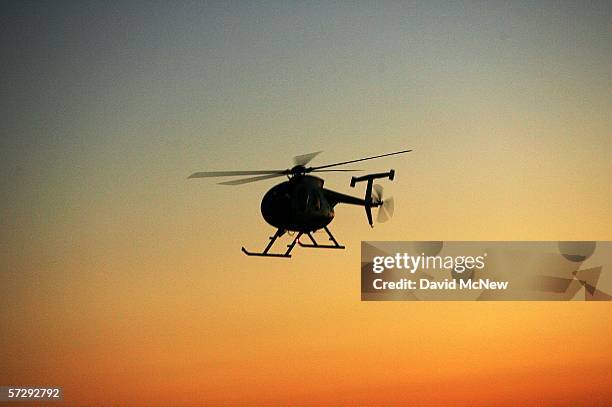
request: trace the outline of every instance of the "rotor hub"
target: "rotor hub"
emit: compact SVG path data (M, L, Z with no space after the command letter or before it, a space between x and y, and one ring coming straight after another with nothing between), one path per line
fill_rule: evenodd
M289 170L289 173L292 175L302 175L306 173L307 172L307 168L303 165L296 165Z

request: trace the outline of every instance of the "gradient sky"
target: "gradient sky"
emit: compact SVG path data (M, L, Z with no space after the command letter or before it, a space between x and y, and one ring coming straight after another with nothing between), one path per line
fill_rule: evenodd
M610 401L612 360L609 304L551 303L361 303L359 288L360 240L612 240L612 191L609 2L367 2L326 4L322 2L30 2L0 4L0 109L2 113L0 147L0 384L63 384L67 400L98 405L126 399L131 404L243 401L276 403L280 401L393 402L407 396L449 403L456 394L472 397L473 403L581 400L585 392ZM346 252L295 250L292 260L247 258L239 248L262 249L273 231L259 215L259 201L274 180L231 188L206 180L186 180L191 172L205 170L287 168L293 156L324 149L314 164L342 161L407 148L415 152L356 166L368 170L397 169L396 180L385 187L395 197L396 215L391 222L369 229L362 208L338 207L332 229ZM344 173L326 176L326 187L354 194ZM489 389L491 380L501 388L499 394Z

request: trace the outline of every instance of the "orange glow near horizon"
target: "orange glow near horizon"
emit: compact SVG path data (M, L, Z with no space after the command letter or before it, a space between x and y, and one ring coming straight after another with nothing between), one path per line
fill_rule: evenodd
M542 405L612 405L612 317L610 303L561 302L447 303L425 302L365 303L360 301L360 241L365 240L612 240L612 147L609 84L609 1L587 3L516 2L343 4L158 3L149 5L9 2L2 4L3 135L0 146L0 385L63 385L66 405L393 405ZM292 156L323 150L311 164L321 165L410 148L412 153L346 166L373 172L396 170L395 180L381 182L396 204L392 221L369 228L362 207L338 206L331 230L346 250L294 250L292 260L245 257L239 249L262 250L274 230L261 219L259 201L275 180L237 186L220 186L210 179L186 179L194 171L290 168ZM349 188L350 173L325 173L325 188L362 197L364 185Z

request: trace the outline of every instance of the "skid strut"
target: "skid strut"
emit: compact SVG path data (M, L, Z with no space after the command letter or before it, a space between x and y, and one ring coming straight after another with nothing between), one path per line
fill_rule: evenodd
M318 244L311 232L307 232L306 234L312 242L312 244L305 244L298 240L298 244L302 247L315 248L320 248L343 249L346 247L339 244L329 230L325 225L324 230L328 233L329 241L334 244L325 244L327 245Z
M287 245L287 249L285 253L269 253L269 251L273 245L276 240L283 235L286 231L282 229L278 229L274 236L269 237L270 241L266 247L262 252L250 252L242 246L242 252L249 256L274 257L278 257L289 258L291 257L290 253L294 247L296 243L303 233L301 232L298 233L289 245Z

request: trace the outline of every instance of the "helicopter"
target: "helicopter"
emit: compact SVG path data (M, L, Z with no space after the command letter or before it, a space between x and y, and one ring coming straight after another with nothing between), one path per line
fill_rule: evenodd
M325 165L307 167L307 164L322 151L319 151L294 157L294 166L288 169L280 170L217 171L197 172L190 175L189 179L200 178L257 175L252 177L220 182L219 185L238 185L285 176L287 180L269 189L261 200L261 213L266 222L277 229L274 235L269 237L270 241L262 252L252 252L242 247L242 252L249 256L276 257L290 258L296 243L305 248L345 249L334 237L328 227L335 215L334 208L338 203L364 206L369 225L373 228L372 208L378 208L377 221L384 222L392 216L394 208L393 198L383 200L383 187L377 184L373 184L373 180L387 178L392 181L396 175L394 170L351 178L350 186L355 187L357 183L366 182L365 195L363 199L323 188L324 179L308 174L324 172L343 172L362 171L355 169L329 169L338 166L395 155L408 153L413 150L403 150L395 152ZM284 253L271 253L270 251L276 240L285 234L297 233ZM327 233L330 244L321 244L315 240L313 233L322 229ZM299 240L305 234L311 243L305 243Z

